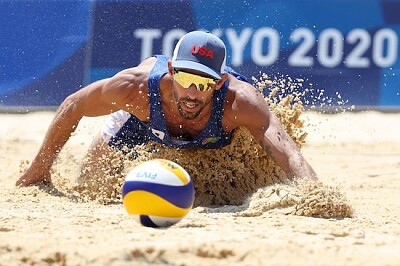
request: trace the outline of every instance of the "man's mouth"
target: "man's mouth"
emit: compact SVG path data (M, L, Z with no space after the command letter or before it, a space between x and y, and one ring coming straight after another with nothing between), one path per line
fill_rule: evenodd
M180 103L181 108L189 112L193 112L196 111L201 104L200 102L195 100L191 100L185 99L186 100L181 100Z
M199 105L194 102L189 102L185 101L184 104L187 108L192 109L193 109L197 106Z
M197 117L202 109L203 105L203 104L201 101L197 100L181 99L178 103L178 109L182 117L186 118L187 119L193 119Z

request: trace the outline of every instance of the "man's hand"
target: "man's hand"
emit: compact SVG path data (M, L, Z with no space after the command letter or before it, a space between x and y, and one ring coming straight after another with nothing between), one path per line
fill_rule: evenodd
M31 165L30 168L29 166L17 181L15 185L21 187L34 185L43 182L51 182L51 176L49 171L44 171L41 169L36 168Z

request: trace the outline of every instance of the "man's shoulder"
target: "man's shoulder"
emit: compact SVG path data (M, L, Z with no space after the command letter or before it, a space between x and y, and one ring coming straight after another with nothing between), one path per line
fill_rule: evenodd
M264 106L261 108L265 108L266 103L264 98L261 92L255 87L249 83L239 80L234 77L229 77L229 85L227 93L225 106L226 110L230 110L235 113L243 114L249 111L250 115L252 111L259 106Z
M255 87L251 84L246 81L239 79L234 76L230 75L229 78L228 95L230 95L230 97L234 97L235 100L246 101L250 100L256 96L259 93Z
M229 74L233 76L237 79L245 82L250 83L250 80L246 76L241 73L240 73L231 67L230 66L226 66L224 70L224 72Z
M132 71L136 71L138 72L145 73L149 74L156 63L157 62L157 58L154 56L152 57L150 57L143 60L138 66L131 68Z
M139 84L143 82L146 82L151 71L156 61L156 57L149 57L141 62L139 65L125 69L116 74L113 78L118 79L119 79L124 82L127 82L135 84Z
M153 57L143 60L139 65L129 68L127 68L119 72L112 77L108 79L107 87L110 92L113 91L114 94L124 94L122 95L131 94L135 94L135 92L147 94L147 86L150 73L155 63L156 59Z

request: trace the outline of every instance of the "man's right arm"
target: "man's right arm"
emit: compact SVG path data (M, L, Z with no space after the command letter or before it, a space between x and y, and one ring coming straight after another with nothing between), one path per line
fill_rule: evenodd
M65 99L58 109L54 118L49 127L42 144L36 156L30 165L15 184L18 186L27 186L42 182L50 182L50 170L57 156L63 147L77 127L79 122L83 116L99 116L108 114L120 109L124 109L128 106L128 102L132 103L132 99L139 90L141 75L135 75L135 72L124 71L111 78L98 81L76 92Z

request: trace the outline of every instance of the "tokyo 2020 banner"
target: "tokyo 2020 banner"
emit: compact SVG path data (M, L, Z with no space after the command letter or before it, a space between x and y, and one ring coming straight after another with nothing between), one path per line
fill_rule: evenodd
M378 108L400 108L400 64L399 53L400 23L400 0L346 0L324 1L317 0L281 1L194 1L107 0L87 1L42 1L6 0L0 2L0 107L15 106L58 106L66 96L93 81L110 76L125 68L135 66L143 59L154 54L171 55L177 40L186 32L197 29L207 30L217 35L226 43L228 53L227 64L250 78L264 73L270 76L285 76L303 79L314 88L323 90L327 97L339 95L350 105Z

